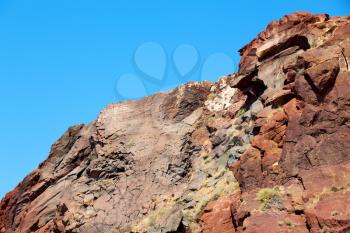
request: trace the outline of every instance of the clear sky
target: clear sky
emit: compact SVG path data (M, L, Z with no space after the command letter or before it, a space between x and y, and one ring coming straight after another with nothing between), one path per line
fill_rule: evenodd
M272 20L292 12L300 10L337 15L349 14L350 6L348 0L266 0L262 1L232 0L203 1L187 0L150 0L146 1L126 0L105 0L101 1L79 0L0 0L0 101L1 105L0 118L0 197L9 191L42 161L46 158L52 143L59 138L69 126L92 121L107 104L126 99L135 98L171 87L190 80L217 79L219 75L235 71L239 57L236 51L251 40Z

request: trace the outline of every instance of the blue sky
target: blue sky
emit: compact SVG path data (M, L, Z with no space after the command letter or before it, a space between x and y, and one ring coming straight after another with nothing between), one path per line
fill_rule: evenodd
M46 158L51 144L60 137L69 126L92 121L107 104L123 99L134 98L168 88L190 80L199 80L203 78L216 80L218 75L235 71L239 57L236 51L251 40L272 20L294 11L303 10L317 13L326 12L332 15L347 15L350 9L348 1L328 0L317 1L313 0L274 0L256 1L220 0L216 1L162 0L137 1L133 0L106 0L102 1L78 0L35 0L31 1L7 0L0 0L0 101L1 105L0 124L0 197L9 191L43 160ZM141 51L141 62L165 75L160 79L155 79L142 73L142 67L136 58L137 51ZM183 76L179 75L179 68L186 69L186 64L193 64L194 69ZM161 52L157 53L152 51L148 42L152 42ZM149 65L147 58L155 56ZM177 61L171 58L179 53ZM190 44L190 49L180 49Z

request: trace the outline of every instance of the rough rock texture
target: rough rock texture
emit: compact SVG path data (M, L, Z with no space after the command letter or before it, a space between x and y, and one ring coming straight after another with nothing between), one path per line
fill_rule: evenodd
M262 101L265 108L256 115L254 135L250 147L231 168L240 184L242 194L239 207L235 211L234 219L237 223L236 232L348 232L350 228L350 210L348 205L350 177L348 171L350 163L350 107L349 103L350 91L348 87L350 83L348 60L350 54L349 19L345 17L337 17L331 18L327 15L311 15L307 13L298 13L284 17L279 22L272 22L258 38L241 50L242 56L238 78L232 81L232 86L249 92L249 83L262 81L266 87L263 93L258 95L257 99Z
M13 191L7 194L0 204L0 233L55 232L155 232L231 233L238 232L260 233L283 232L350 232L350 73L349 68L350 46L350 19L346 17L330 17L326 14L314 15L302 11L273 22L252 42L240 50L242 56L239 71L215 82L187 83L167 93L157 94L142 100L113 104L102 111L97 120L88 125L73 126L53 145L48 159L22 181Z

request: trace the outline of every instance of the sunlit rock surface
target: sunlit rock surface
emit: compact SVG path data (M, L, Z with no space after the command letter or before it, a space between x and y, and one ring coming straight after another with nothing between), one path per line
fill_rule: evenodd
M89 125L80 125L72 127L53 145L48 158L0 202L0 233L86 232L90 233L111 232L146 232L163 233L180 232L228 233L241 232L260 233L283 232L350 232L350 77L349 68L350 46L350 21L348 17L330 17L325 14L315 15L299 12L270 23L265 31L259 34L257 38L240 50L242 57L239 71L212 83L206 82L185 84L170 92L157 94L141 100L112 104L102 111L98 118Z

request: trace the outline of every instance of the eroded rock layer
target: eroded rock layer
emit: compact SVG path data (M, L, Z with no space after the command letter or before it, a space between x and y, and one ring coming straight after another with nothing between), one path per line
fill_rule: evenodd
M81 125L70 128L52 147L49 157L0 202L0 233L85 232L89 233L112 232L157 232L230 233L238 232L261 233L284 232L349 232L350 228L350 75L349 67L350 47L350 19L346 17L330 17L326 14L314 15L300 11L273 22L252 42L240 50L242 56L239 71L221 79L216 83L203 82L186 84L166 93L160 93L142 100L113 104L102 111L97 120L88 125Z

